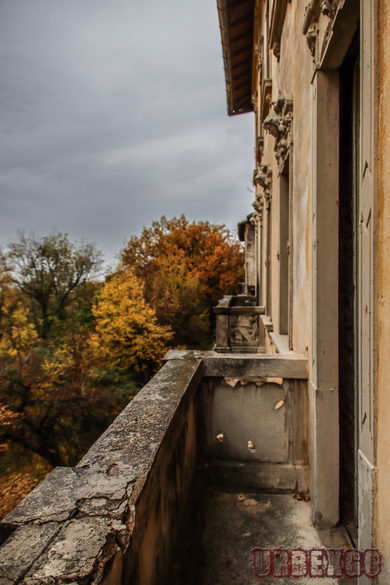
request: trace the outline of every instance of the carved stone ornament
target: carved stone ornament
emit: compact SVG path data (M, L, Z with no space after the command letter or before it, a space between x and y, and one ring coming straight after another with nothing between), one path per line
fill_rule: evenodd
M255 201L251 204L255 210L255 212L250 219L256 221L256 225L260 225L261 226L263 222L263 215L264 203L262 195L256 195Z
M282 172L292 141L292 133L293 103L292 98L286 98L284 97L272 102L273 110L265 119L263 125L266 131L270 134L275 137L275 144L274 148L275 154L278 164L279 172Z
M314 63L316 63L316 52L318 29L318 23L322 16L323 15L330 19L324 38L319 41L323 48L318 48L319 54L322 54L328 40L330 33L338 8L342 4L342 0L310 0L305 7L303 27L302 31L306 38L307 44L310 50Z
M339 0L323 0L321 3L321 11L324 15L333 20L336 13L339 2Z
M255 176L256 184L260 185L263 189L264 198L267 210L269 207L272 196L272 171L269 165L263 164L259 165L259 169ZM253 205L257 204L258 196L256 196L256 201ZM260 214L260 209L255 208L259 212ZM262 212L262 206L261 209Z
M242 346L248 346L257 345L258 339L258 319L257 315L238 315L236 316L232 315L229 320L229 339L230 345L235 347Z

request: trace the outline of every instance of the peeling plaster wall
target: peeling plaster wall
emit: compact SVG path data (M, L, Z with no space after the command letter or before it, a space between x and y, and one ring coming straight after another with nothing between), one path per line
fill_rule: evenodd
M199 447L202 457L208 461L209 474L213 482L251 487L261 487L269 490L308 491L307 440L307 381L278 378L251 379L217 378L205 378L202 382L199 391L199 408L200 412L199 431L201 441Z

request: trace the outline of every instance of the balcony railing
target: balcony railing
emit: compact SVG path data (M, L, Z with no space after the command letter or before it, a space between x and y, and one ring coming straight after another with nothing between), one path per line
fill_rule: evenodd
M2 585L65 583L116 585L125 583L148 585L172 583L172 572L179 556L177 547L185 538L186 522L191 515L191 495L195 478L204 473L209 483L235 489L263 490L280 493L309 492L309 475L307 457L307 360L304 356L290 355L219 354L215 352L169 351L162 368L134 399L74 468L57 468L1 522L0 581ZM196 583L196 572L189 561L187 569L192 571L192 582ZM201 508L194 513L201 518Z

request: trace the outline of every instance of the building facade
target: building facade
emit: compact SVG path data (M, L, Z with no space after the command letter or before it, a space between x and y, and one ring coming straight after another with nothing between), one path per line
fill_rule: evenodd
M390 393L388 389L389 363L390 294L389 279L389 135L390 111L388 93L389 74L385 56L389 41L390 2L374 0L217 0L223 49L229 116L253 112L255 123L255 208L257 304L265 308L261 316L267 353L288 352L307 355L309 367L308 400L310 488L314 522L320 529L343 522L358 549L378 547L388 565L390 558ZM390 582L385 569L379 579L380 584Z

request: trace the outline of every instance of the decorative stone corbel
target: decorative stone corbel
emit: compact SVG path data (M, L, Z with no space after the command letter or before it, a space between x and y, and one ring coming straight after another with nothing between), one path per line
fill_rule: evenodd
M256 225L260 225L261 226L263 222L263 217L264 201L262 195L258 194L260 195L256 195L255 201L251 204L255 210L255 212L251 218L251 221L253 217L255 222L256 220Z
M272 102L273 110L266 118L263 123L265 130L275 138L275 143L274 150L278 165L279 172L282 172L286 160L288 156L289 150L292 143L292 133L293 103L292 98L281 97L277 100Z
M302 31L306 37L306 41L313 59L313 62L316 63L317 28L318 22L317 18L319 11L319 4L320 0L310 0L305 7L303 28Z
M322 0L321 5L321 11L324 15L333 20L335 16L339 2L339 0Z
M316 21L313 21L308 30L306 34L306 41L313 59L314 63L316 62L316 52L317 30L317 25Z
M344 6L344 0L311 0L305 5L304 19L302 31L306 38L306 40L315 64L318 65L318 63L324 56L338 10ZM318 54L315 53L318 48Z
M265 164L261 164L258 171L255 176L255 182L263 188L264 199L265 201L266 207L268 210L272 196L272 171L269 165ZM256 197L256 202L259 201L259 208L261 204L257 195ZM259 209L254 208L260 213L260 209L262 212L262 207Z
M316 12L317 14L319 0L310 0L310 1L306 3L304 13L304 20L303 27L302 31L305 36L309 28L312 23L316 18Z

